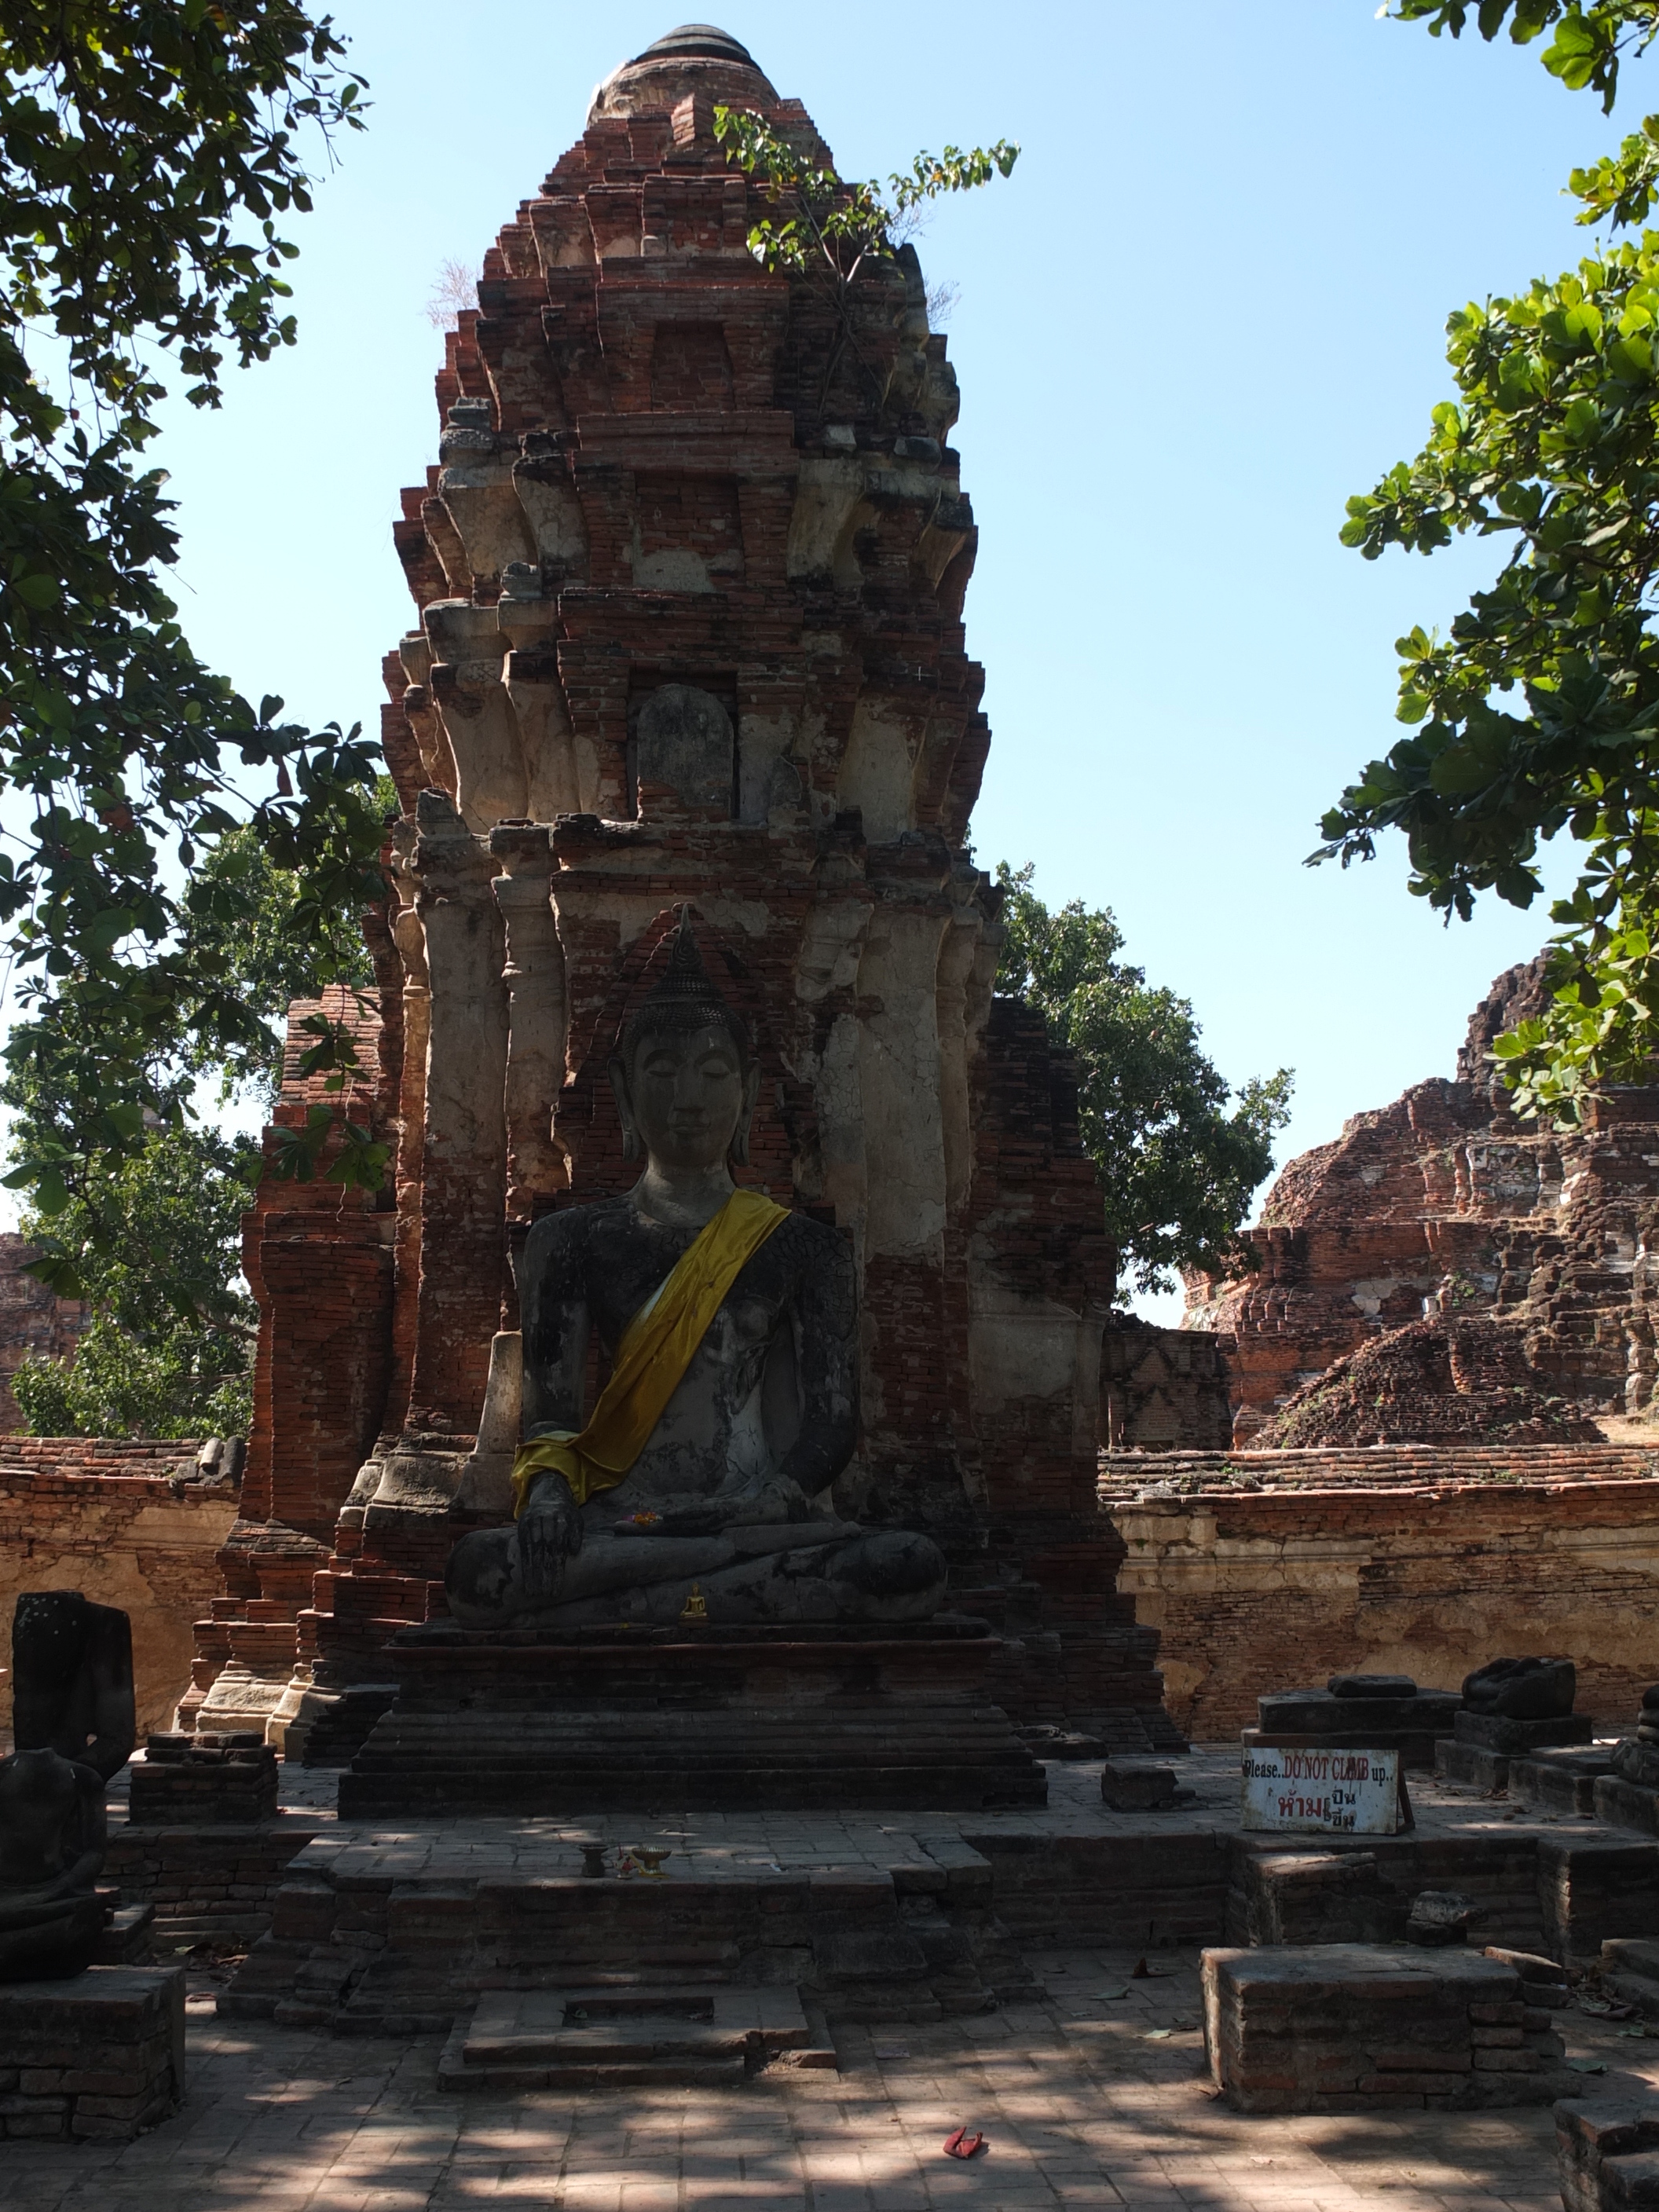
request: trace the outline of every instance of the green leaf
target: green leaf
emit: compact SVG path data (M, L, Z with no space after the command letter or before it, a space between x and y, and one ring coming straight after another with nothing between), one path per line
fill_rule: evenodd
M35 1180L33 1192L33 1205L36 1211L49 1219L63 1213L70 1204L70 1195L60 1171L55 1168L46 1168Z

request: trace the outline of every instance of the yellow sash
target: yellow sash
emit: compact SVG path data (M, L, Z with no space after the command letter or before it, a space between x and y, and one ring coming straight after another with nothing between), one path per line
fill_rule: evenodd
M651 1436L721 1304L744 1264L787 1217L787 1210L760 1193L738 1188L699 1232L647 1308L632 1318L620 1341L612 1372L581 1432L545 1432L520 1447L512 1470L515 1519L523 1511L535 1476L551 1468L564 1474L577 1504L623 1480Z

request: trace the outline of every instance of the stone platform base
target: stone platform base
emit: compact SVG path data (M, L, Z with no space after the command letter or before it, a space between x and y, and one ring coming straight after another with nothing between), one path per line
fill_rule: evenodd
M166 2118L183 2101L185 2091L185 1977L183 1969L94 1966L76 1978L0 1985L0 2133L9 2139L127 2140Z
M694 1989L672 1984L662 1989L596 1989L492 1994L482 1998L471 2023L455 2029L439 2063L439 2086L461 2091L600 2088L641 2086L733 2086L772 2061L835 2069L836 2051L823 2029L815 2037L795 1989Z
M1519 1971L1498 1960L1464 1950L1333 1944L1301 1948L1206 1951L1202 1960L1206 2047L1213 2085L1236 2109L1252 2113L1373 2112L1402 2109L1462 2110L1550 2102L1577 2087L1580 2078L1560 2063L1564 2046L1550 2027L1548 2013L1524 2004Z
M1045 1773L986 1690L986 1678L1002 1646L978 1621L945 1619L877 1634L684 1628L548 1642L530 1632L465 1632L444 1622L400 1632L390 1645L399 1693L340 1779L342 1819L468 1814L915 1808L971 1811L1044 1804Z
M1033 1977L993 1908L993 1866L981 1854L946 1837L933 1842L924 1862L882 1869L865 1864L787 1873L772 1864L712 1878L670 1871L654 1878L609 1872L599 1878L513 1868L510 1849L446 1854L418 1870L374 1842L348 1842L280 1891L270 1935L257 1944L218 2003L222 2014L349 2033L414 2033L445 2029L493 1994L609 1990L614 1999L675 1988L682 2003L759 2002L764 1992L799 1989L828 2016L853 2021L921 2022L984 2011L1033 1990Z
M104 1871L122 1896L147 1909L146 1937L161 1957L204 1943L220 1951L243 1951L269 1928L274 1899L290 1864L319 1832L319 1820L287 1812L263 1823L157 1827L112 1822ZM118 1963L100 1949L96 1963Z

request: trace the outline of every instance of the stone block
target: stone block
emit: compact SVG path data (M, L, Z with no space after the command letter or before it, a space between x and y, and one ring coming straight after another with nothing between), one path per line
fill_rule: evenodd
M1109 1809L1122 1812L1160 1809L1193 1800L1194 1792L1179 1788L1174 1769L1145 1762L1110 1759L1103 1763L1101 1784L1103 1800Z
M1371 1741L1370 1731L1395 1729L1450 1733L1460 1705L1455 1692L1414 1692L1409 1695L1335 1696L1331 1691L1308 1690L1265 1693L1257 1698L1258 1726L1262 1731L1306 1734L1363 1745Z
M1259 2112L1431 2109L1477 2109L1509 2103L1549 2102L1574 2079L1559 2065L1560 2045L1552 2035L1527 2032L1519 1975L1512 1966L1459 1948L1427 1951L1340 1944L1204 1952L1201 1964L1206 2054L1214 2086L1239 2110Z
M185 2094L184 1971L180 1968L93 1967L76 1978L0 1986L0 2076L15 2081L14 2091L0 2099L0 2117L8 2136L129 2138L177 2106Z
M1574 2099L1558 2102L1554 2107L1559 2186L1565 2212L1611 2212L1611 2208L1659 2205L1659 2104L1624 2100Z
M1525 2025L1540 2027L1547 2025L1549 2012L1565 2008L1571 1994L1563 1968L1547 1958L1498 1946L1484 1946L1484 1954L1514 1966L1521 1976L1522 1994L1530 2012L1539 2012L1540 2018L1528 2018Z
M1253 1851L1240 1853L1237 1869L1245 1932L1255 1943L1270 1946L1342 1942L1398 1942L1403 1931L1407 1902L1383 1885L1376 1854L1370 1851Z
M279 1801L276 1753L257 1731L150 1734L143 1759L134 1762L131 1771L130 1819L136 1825L164 1826L258 1823L275 1819Z
M1659 1835L1659 1789L1623 1778L1615 1772L1598 1778L1592 1787L1595 1819L1608 1825L1638 1830L1647 1835Z
M1594 1817L1595 1781L1611 1770L1611 1753L1608 1748L1591 1745L1582 1747L1542 1747L1509 1762L1508 1791L1514 1804L1546 1814L1581 1817Z
M1565 1961L1590 1964L1599 1960L1604 1941L1611 1937L1659 1936L1659 1842L1632 1838L1620 1842L1595 1836L1586 1839L1540 1838L1537 1846L1538 1889L1546 1948ZM1605 1778L1595 1784L1598 1794L1608 1785Z
M1659 2152L1626 2154L1604 2161L1599 2177L1601 2202L1613 2212L1622 2212L1623 2208L1659 2209Z
M1589 1744L1595 1732L1590 1716L1569 1714L1533 1718L1514 1718L1502 1714L1462 1710L1455 1714L1454 1733L1457 1742L1510 1757L1543 1747Z
M1436 1740L1433 1761L1437 1778L1486 1795L1499 1795L1507 1790L1511 1762L1507 1755L1449 1737Z

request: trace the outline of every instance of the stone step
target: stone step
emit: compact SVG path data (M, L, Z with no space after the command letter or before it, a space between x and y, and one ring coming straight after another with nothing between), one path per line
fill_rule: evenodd
M1601 1947L1601 1992L1633 2006L1647 2020L1659 2019L1659 1941L1638 1938L1605 1939Z
M1605 1825L1639 1830L1649 1835L1659 1834L1659 1791L1609 1773L1596 1778L1593 1785L1594 1815Z
M1612 1745L1540 1750L1510 1760L1508 1776L1509 1795L1515 1804L1559 1814L1592 1818L1595 1813L1595 1787L1597 1780L1610 1771Z
M781 2055L805 2057L828 2046L815 2043L796 1989L716 1987L700 1990L660 1986L620 1990L613 1987L485 1993L470 2022L457 2025L440 2060L439 2083L448 2089L495 2091L641 2086L734 2086L757 2068Z
M1511 1763L1509 1756L1484 1747L1461 1742L1450 1738L1439 1738L1434 1742L1433 1765L1437 1778L1462 1787L1474 1789L1484 1795L1501 1795L1507 1790Z

